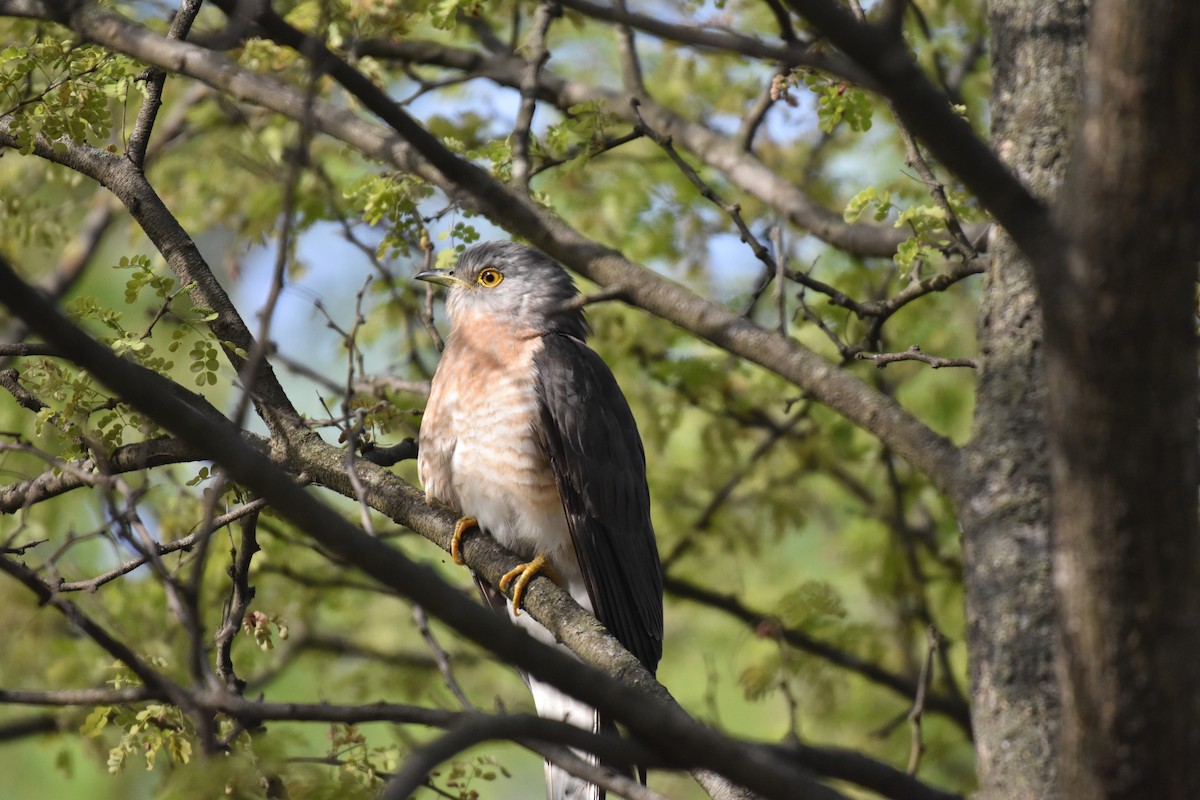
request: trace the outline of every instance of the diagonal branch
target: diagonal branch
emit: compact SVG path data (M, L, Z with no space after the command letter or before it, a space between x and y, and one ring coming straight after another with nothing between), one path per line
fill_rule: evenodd
M788 67L806 66L836 75L856 84L871 86L871 77L852 61L837 53L831 53L818 43L797 41L794 36L785 36L784 42L770 42L751 36L730 31L685 24L671 23L646 14L627 11L622 4L611 6L594 3L589 0L559 0L563 6L592 18L615 23L648 33L665 40L715 51L737 53L754 58L777 62ZM786 15L779 15L781 24L787 24Z
M49 161L61 164L91 178L111 191L126 207L177 275L181 285L192 286L190 297L197 306L213 310L217 314L209 325L234 368L240 370L246 360L238 353L253 353L256 349L255 339L188 234L174 217L140 170L126 158L91 146L62 140L53 143L40 134L34 137L34 153ZM264 363L255 373L252 391L260 414L271 429L301 428L304 424L268 364ZM0 117L0 147L17 147L18 143L9 118Z
M840 213L829 210L752 153L747 152L737 137L731 139L700 123L689 120L643 95L640 110L649 124L674 140L709 166L721 170L734 185L775 209L795 224L834 246L864 256L891 257L906 236L892 226L875 225L862 222L846 223ZM425 63L462 71L511 88L520 87L521 59L506 53L485 55L472 50L418 40L389 41L370 40L356 43L354 52L379 58ZM626 95L562 78L550 70L541 70L538 96L564 110L581 103L601 101L606 112L631 123L635 121Z

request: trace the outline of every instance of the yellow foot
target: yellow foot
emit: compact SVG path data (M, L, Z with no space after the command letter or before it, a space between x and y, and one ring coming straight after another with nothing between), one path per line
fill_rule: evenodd
M550 565L545 555L539 553L532 561L520 565L506 573L499 582L499 588L503 591L507 591L509 584L516 580L511 599L514 617L519 616L524 593L528 584L539 572L544 574L557 584L560 582Z
M476 519L472 517L464 516L456 522L452 538L450 550L454 563L461 566L466 563L462 558L460 554L461 541L466 532L473 528L478 528L478 523Z

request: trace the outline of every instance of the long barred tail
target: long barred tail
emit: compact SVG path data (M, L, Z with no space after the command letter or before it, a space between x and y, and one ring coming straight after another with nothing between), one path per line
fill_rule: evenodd
M527 678L539 716L551 719L560 719L582 729L599 732L601 723L600 717L596 710L562 692L549 684L539 681L531 676ZM604 800L606 794L596 785L573 776L548 760L545 765L545 774L548 800ZM598 759L592 754L575 750L576 755L591 764L598 764Z

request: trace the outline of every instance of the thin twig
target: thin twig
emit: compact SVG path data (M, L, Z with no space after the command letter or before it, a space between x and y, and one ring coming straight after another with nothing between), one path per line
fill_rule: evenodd
M968 261L975 258L978 254L964 230L955 211L948 201L944 185L934 174L920 149L915 137L897 114L894 108L889 104L897 129L901 136L906 150L906 164L915 170L924 184L935 204L945 215L944 223L951 238L952 248Z
M636 128L661 147L671 160L697 189L703 197L711 202L724 212L732 221L738 230L741 241L749 246L754 254L773 275L777 271L777 266L769 251L750 230L741 216L740 205L727 202L707 183L703 180L692 166L686 162L674 147L671 137L659 133L650 127L641 115L639 108L641 102L637 97L629 99L636 119Z
M48 542L50 540L45 538L31 541L19 546L8 546L0 547L0 554L23 556L27 551L40 545Z
M88 580L56 583L54 587L57 592L65 593L81 591L94 592L101 586L146 564L149 559L148 555L141 555ZM215 530L250 514L256 513L267 505L263 500L254 500L232 511L217 517L212 522ZM173 552L190 550L196 543L204 532L199 528L189 535L173 541L156 544L156 550L160 557Z
M756 629L764 625L779 627L778 633L789 645L862 677L868 681L908 698L915 697L918 690L915 681L910 678L897 674L841 648L815 638L800 630L785 627L775 618L747 607L736 596L719 594L706 587L684 581L667 574L664 579L664 588L671 596L691 601L725 613ZM943 714L969 735L970 721L968 705L962 699L927 692L924 701L926 711Z
M256 536L259 511L243 516L241 523L240 546L231 548L231 564L229 570L231 580L230 593L224 605L221 625L215 635L217 676L230 690L240 694L246 683L237 677L232 660L232 646L255 594L255 589L250 583L250 569L253 557L260 550Z
M145 557L162 586L169 610L177 618L184 633L188 637L191 674L197 685L203 685L210 676L203 639L203 620L196 580L186 583L177 578L166 567L159 554L159 544L149 532L138 511L138 504L145 491L132 488L121 475L110 475L111 471L100 454L94 454L99 472L106 478L98 485L118 534L131 548ZM197 734L206 750L211 750L212 740L211 720L197 718ZM205 521L212 519L210 511L219 492L215 491L205 501ZM115 501L118 492L125 504L121 508ZM201 547L208 537L202 537L200 541Z
M106 688L47 690L0 689L0 704L9 705L25 705L55 707L110 705L121 705L139 702L154 697L154 693L146 686L119 689Z
M807 284L802 284L798 297L801 308L801 313L806 320L816 326L821 333L833 344L844 362L850 361L855 350L843 341L840 335L831 328L821 315L817 314L808 303L806 294L808 289ZM791 275L800 273L788 273Z
M628 24L618 23L616 27L624 88L626 93L632 96L643 96L647 94L644 82L643 72L636 46L636 42L633 30ZM619 12L627 14L627 10L625 0L614 0L613 5Z
M344 456L346 473L359 504L361 525L366 532L374 535L374 529L364 487L354 465L366 425L366 415L370 410L362 407L352 408L352 401L355 395L356 375L363 371L362 355L357 345L357 336L365 321L363 309L366 293L373 279L369 275L356 295L354 319L348 331L341 329L322 302L317 301L314 306L325 318L327 327L339 334L347 353L347 372L345 380L340 388L342 396L342 419L346 422L339 435L339 442L346 445Z
M35 595L42 604L52 606L63 615L72 626L130 669L142 682L146 689L168 700L191 715L196 722L206 715L197 713L196 704L192 702L186 691L152 667L123 642L113 636L84 612L75 604L58 594L30 568L19 562L6 557L0 557L0 570L20 582Z
M445 343L436 327L434 319L434 302L435 290L432 285L426 285L424 300L420 317L422 323L432 339L438 352L444 351ZM433 268L433 257L434 249L426 231L423 231L420 243L424 256L423 271L427 271Z
M915 137L903 121L893 105L889 101L888 106L905 146L907 165L916 170L937 206L945 215L945 224L955 249L968 261L978 255L949 202L943 184L936 178L921 151ZM908 3L903 0L888 0L884 5L880 24L883 28L893 30L896 36L900 36L900 25ZM860 22L866 23L866 15L858 0L850 0L851 9ZM914 4L919 20L924 23L923 16Z
M598 141L592 140L571 149L563 156L559 158L545 158L532 170L531 177L553 168L572 162L586 151L590 159L643 137L643 133L637 130L633 130L628 133Z
M856 353L854 357L859 360L867 360L873 362L877 368L882 369L889 364L902 361L918 361L928 364L935 369L946 367L955 367L978 368L978 359L970 358L947 358L929 355L921 351L920 346L914 344L905 352L871 354L862 352Z
M940 648L941 638L936 626L929 625L926 630L926 652L918 680L917 691L912 708L907 717L910 724L911 734L910 754L907 769L908 774L916 775L925 749L922 730L922 721L927 697L932 677L935 655Z
M539 74L550 54L546 46L546 36L553 19L561 14L561 9L556 2L541 2L537 8L527 40L528 55L520 83L521 100L511 140L512 156L512 178L514 185L527 192L531 175L530 154L531 130L536 107L539 84Z
M895 295L884 300L863 302L859 307L859 316L873 318L869 329L864 339L869 342L877 341L884 323L897 311L917 299L931 293L944 291L960 281L970 276L984 273L988 260L985 256L965 261L948 263L946 271L927 278L913 280Z
M430 628L428 616L421 605L414 605L412 610L414 622L430 650L439 671L448 688L464 709L471 710L476 708L467 697L453 673L449 655L440 644Z
M776 427L770 429L742 464L712 496L691 527L689 534L680 538L670 552L662 558L663 573L669 572L670 567L695 547L701 534L710 529L719 510L726 505L739 485L751 475L760 462L775 445L790 435L798 424L809 415L811 404L806 402L792 417Z
M735 145L741 150L748 153L752 152L754 139L766 118L767 114L774 105L777 99L775 83L778 78L788 76L790 69L781 65L776 69L766 87L749 111L745 114L739 129L733 138Z
M897 466L897 460L890 448L883 447L880 456L886 473L891 501L889 527L898 537L909 572L916 587L911 601L914 607L911 612L928 628L937 628L927 595L928 578L916 546L923 541L918 530L907 521L905 500L906 488ZM948 693L961 698L962 693L957 684L945 648L941 647L937 652L941 659L943 679ZM936 541L925 545L936 556Z

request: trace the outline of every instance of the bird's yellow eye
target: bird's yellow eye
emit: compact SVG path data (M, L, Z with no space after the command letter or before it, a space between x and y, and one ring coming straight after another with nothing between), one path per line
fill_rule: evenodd
M504 277L501 272L493 268L486 268L479 273L477 280L478 283L485 288L493 288L501 283Z

